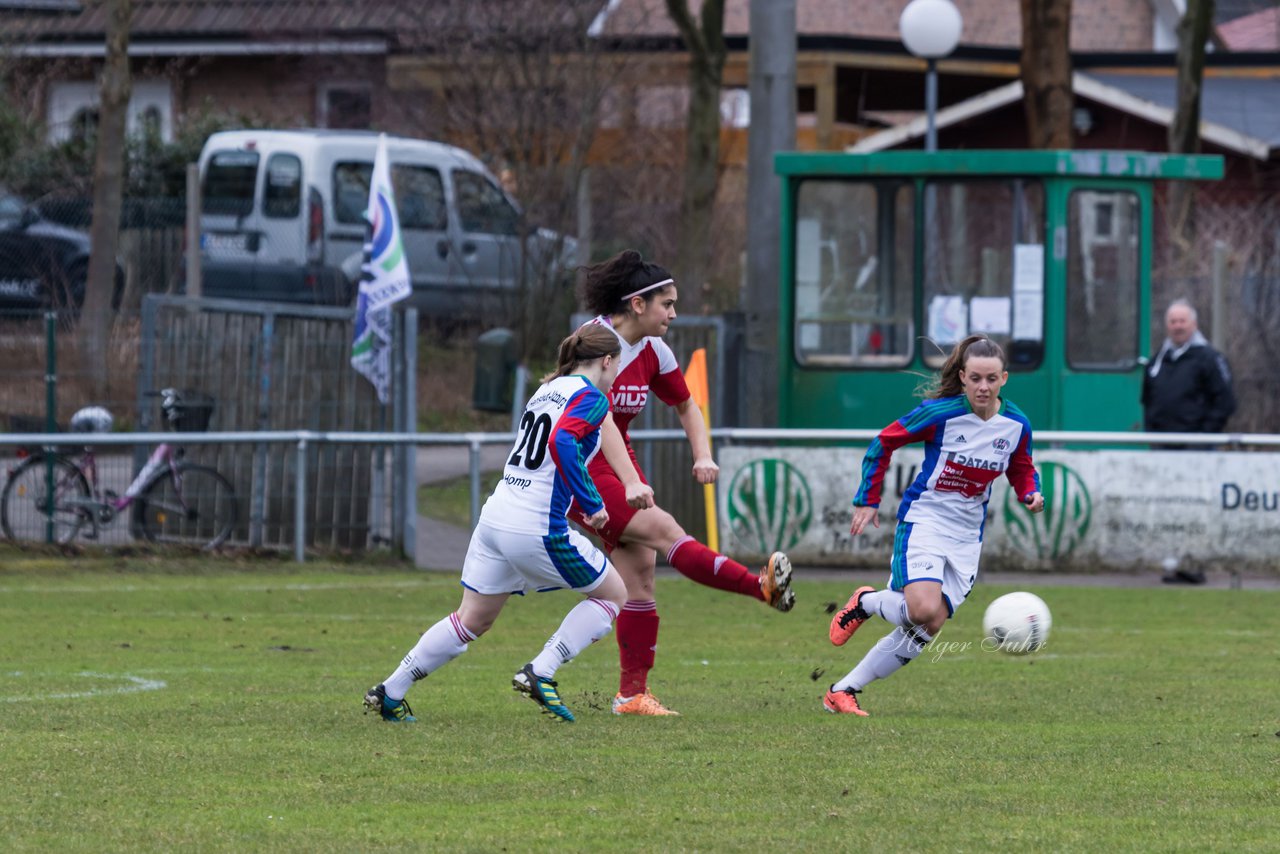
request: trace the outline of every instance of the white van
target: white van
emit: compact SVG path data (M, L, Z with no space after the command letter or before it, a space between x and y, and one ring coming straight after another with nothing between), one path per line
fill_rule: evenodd
M357 283L351 259L362 251L366 230L365 212L378 136L375 132L304 130L240 130L215 133L206 141L199 160L202 189L201 246L204 295L214 297L345 305L351 303ZM482 163L468 152L447 144L389 136L387 142L397 208L417 307L437 315L475 315L494 303L494 297L514 290L521 282L521 263L529 264L529 252L521 252L522 212Z

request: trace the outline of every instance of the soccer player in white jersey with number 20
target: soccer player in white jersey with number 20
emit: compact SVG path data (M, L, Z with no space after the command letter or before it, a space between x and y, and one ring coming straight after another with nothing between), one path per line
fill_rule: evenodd
M878 510L883 482L893 451L915 441L925 443L925 458L920 472L899 503L888 589L859 588L831 621L828 637L835 646L843 645L869 616L878 615L896 628L872 647L858 665L825 693L824 708L833 713L866 716L856 697L870 682L887 677L918 656L971 591L976 578L991 484L1003 473L1030 513L1042 512L1044 501L1032 456L1032 428L1025 414L999 395L1008 378L1006 357L1000 345L977 334L959 342L942 367L937 388L915 409L886 427L872 443L863 459L861 483L853 501L852 535L860 535L868 523L879 526Z
M558 668L610 631L627 597L625 584L608 560L586 537L568 525L566 515L572 501L585 510L588 525L601 528L609 519L602 500L587 471L587 464L598 449L601 423L610 411L606 392L617 375L621 345L610 329L585 326L561 342L557 368L531 397L520 421L516 442L500 481L484 507L470 543L462 571L463 598L458 609L428 629L393 673L365 694L364 706L392 723L416 720L404 698L409 687L461 654L494 623L510 594L571 588L587 598L572 609L539 654L514 675L513 686L558 721L572 722L575 717L562 701L553 678Z

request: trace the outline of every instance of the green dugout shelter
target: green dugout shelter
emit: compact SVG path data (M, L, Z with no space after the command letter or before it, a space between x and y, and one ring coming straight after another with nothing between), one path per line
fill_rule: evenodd
M935 152L777 154L774 166L782 181L779 422L782 427L881 428L910 409L917 389L931 380L956 341L976 331L1002 343L1011 361L1008 394L1041 430L1141 430L1140 387L1144 359L1150 352L1153 182L1164 180L1215 180L1223 177L1223 158L1112 151L953 151Z

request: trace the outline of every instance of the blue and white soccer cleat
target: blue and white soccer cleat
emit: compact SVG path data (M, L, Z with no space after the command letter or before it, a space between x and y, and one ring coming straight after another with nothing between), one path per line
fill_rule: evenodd
M526 664L513 678L513 689L528 696L542 707L542 712L564 722L574 722L575 718L572 712L565 706L558 693L556 682L536 675L532 670L531 664Z
M383 720L392 723L404 723L415 722L416 718L406 700L392 700L386 696L384 685L380 684L369 689L363 699L366 714L377 710Z

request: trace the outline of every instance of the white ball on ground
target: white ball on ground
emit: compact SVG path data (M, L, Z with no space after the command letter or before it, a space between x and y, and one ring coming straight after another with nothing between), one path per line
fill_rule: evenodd
M984 638L983 645L985 649L995 649L1012 655L1025 655L1041 649L1047 641L1052 622L1050 611L1042 598L1028 592L1014 592L999 597L988 606L983 619Z

